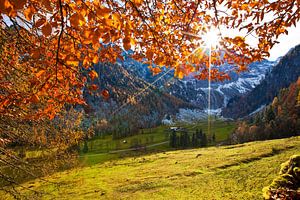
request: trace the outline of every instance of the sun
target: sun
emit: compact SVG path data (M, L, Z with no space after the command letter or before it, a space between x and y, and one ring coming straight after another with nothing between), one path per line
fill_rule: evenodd
M211 28L207 30L202 36L202 41L204 42L205 46L207 46L209 48L217 48L220 44L220 35L218 30L214 28Z

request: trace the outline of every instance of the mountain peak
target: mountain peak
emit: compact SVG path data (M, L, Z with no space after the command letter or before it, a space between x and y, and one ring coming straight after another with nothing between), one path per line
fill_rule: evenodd
M258 85L250 92L243 96L234 98L230 100L226 108L223 109L222 114L226 117L238 118L246 116L260 107L260 106L265 105L271 102L273 98L277 95L281 88L287 87L293 82L295 82L300 74L300 45L298 45L293 48L284 56L280 60L272 69L271 71L262 82Z

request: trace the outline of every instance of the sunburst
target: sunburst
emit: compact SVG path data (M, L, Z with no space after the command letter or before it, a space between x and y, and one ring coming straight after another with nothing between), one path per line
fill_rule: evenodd
M193 34L185 32L184 33L184 34L192 36L199 39L201 45L197 48L199 49L203 49L206 51L208 50L209 63L208 68L208 73L209 71L208 78L208 104L207 108L208 122L208 135L210 138L211 134L211 66L212 68L211 59L212 51L214 50L218 50L220 47L220 43L221 39L219 30L213 27L204 27L205 31L202 29L198 35Z

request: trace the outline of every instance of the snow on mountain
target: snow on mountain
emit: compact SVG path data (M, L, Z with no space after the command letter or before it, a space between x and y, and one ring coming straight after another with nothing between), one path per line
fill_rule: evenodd
M207 112L206 114L203 110L193 109L179 109L179 111L176 115L176 120L181 122L190 123L194 122L198 120L207 118Z
M192 77L186 77L182 80L174 78L173 71L166 71L169 69L163 69L163 71L160 75L153 76L149 70L148 65L138 62L126 55L124 61L119 61L126 69L130 73L137 77L138 77L155 86L160 90L181 99L186 102L191 103L203 110L207 109L208 99L208 81L198 80ZM244 94L250 91L264 79L266 74L270 71L273 65L275 65L276 61L272 62L267 60L250 64L248 71L238 74L230 71L231 80L222 82L212 82L211 87L212 87L211 94L211 109L219 109L225 107L230 99ZM233 67L228 64L217 67L223 71L229 71Z
M254 89L242 96L230 99L226 107L222 111L222 115L226 117L237 118L241 118L247 116L263 105L267 105L272 101L275 96L279 94L280 90L287 87L292 83L296 81L300 75L300 45L298 45L293 48L285 55L281 58L274 62L272 69L268 72L260 82ZM253 74L256 75L255 79L262 79L262 75L259 75L260 71L258 71L264 68L258 67L259 70L254 72L250 77L245 78L254 78ZM262 71L261 74L265 74Z

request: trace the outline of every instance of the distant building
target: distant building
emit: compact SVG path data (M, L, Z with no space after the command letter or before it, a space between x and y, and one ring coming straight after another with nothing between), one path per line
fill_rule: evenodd
M186 129L182 127L170 127L169 129L173 131L185 131Z
M178 127L170 127L170 130L178 131L180 128Z

